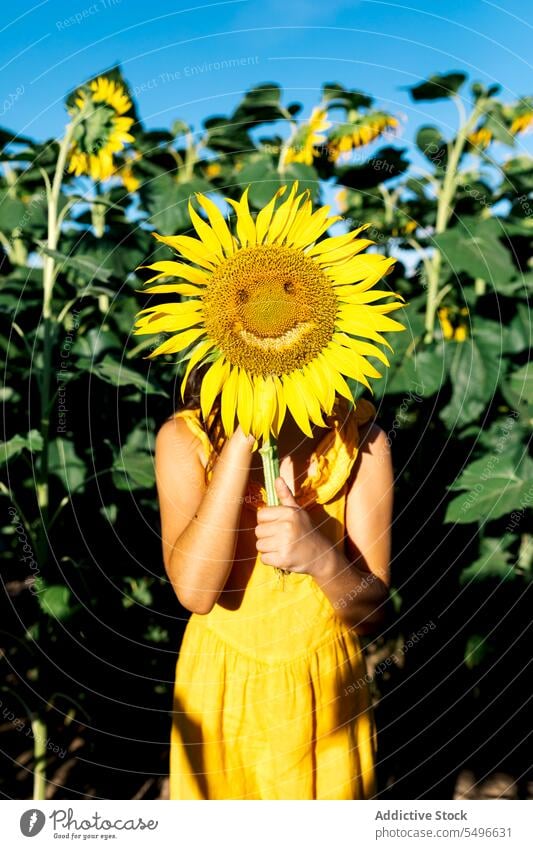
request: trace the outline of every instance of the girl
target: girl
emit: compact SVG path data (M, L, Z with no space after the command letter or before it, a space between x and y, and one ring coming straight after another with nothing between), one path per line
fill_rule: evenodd
M186 406L162 426L156 440L156 470L165 568L180 603L192 613L186 628L177 665L171 738L170 799L364 799L374 795L375 732L359 636L378 627L388 593L393 481L390 452L385 434L373 421L376 408L367 400L358 400L355 410L339 397L325 428L313 427L313 438L305 437L289 416L279 432L280 476L275 480L280 506L266 506L260 455L253 451L254 439L239 428L224 441L217 406L203 425L198 397L205 365L192 374Z

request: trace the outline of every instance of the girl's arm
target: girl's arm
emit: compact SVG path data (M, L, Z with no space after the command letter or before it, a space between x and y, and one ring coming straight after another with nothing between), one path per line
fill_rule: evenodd
M183 419L175 418L165 423L157 434L155 455L156 481L160 508L164 564L170 581L181 604L194 613L205 614L212 609L224 587L233 563L243 499L246 490L252 454L253 437L246 437L240 426L226 442L216 463L208 487L205 482L204 467L200 458L202 447L200 440L193 434Z
M361 440L360 449L354 468L353 482L347 495L345 512L347 556L331 548L316 569L315 579L332 604L340 618L361 634L372 633L383 622L389 591L394 479L390 447L385 433L376 423L360 429Z
M391 544L391 529L394 483L390 450L384 430L375 425L360 428L360 450L354 466L353 482L347 494L345 513L347 555L331 545L330 540L315 527L308 512L299 507L289 488L281 477L275 481L281 506L260 508L257 515L256 546L265 564L311 574L341 619L361 634L373 631L382 621L388 593Z

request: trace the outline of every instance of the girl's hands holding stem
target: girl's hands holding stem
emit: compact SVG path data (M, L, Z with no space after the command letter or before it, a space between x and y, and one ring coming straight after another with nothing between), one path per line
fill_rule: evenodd
M264 507L257 510L256 547L260 553L263 564L317 576L325 556L331 549L331 543L313 524L307 511L298 505L287 484L281 476L275 479L276 489L281 505Z

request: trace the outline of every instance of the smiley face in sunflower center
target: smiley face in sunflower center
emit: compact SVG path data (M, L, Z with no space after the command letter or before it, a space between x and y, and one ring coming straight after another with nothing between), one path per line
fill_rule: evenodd
M231 362L256 374L277 373L288 367L297 368L302 367L327 345L334 331L338 302L333 288L316 264L297 251L280 246L256 246L244 250L221 265L212 277L209 292L204 298L204 310L206 325L211 335L219 340L220 347Z

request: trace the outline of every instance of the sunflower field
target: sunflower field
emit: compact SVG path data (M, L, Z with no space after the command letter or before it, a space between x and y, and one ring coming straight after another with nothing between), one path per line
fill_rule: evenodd
M533 552L528 523L533 502L533 463L528 452L533 410L529 298L532 290L533 168L521 139L533 123L533 98L504 102L497 86L486 88L458 72L436 75L410 88L409 96L429 113L434 102L446 100L456 107L455 131L445 135L436 122L409 129L403 116L388 113L368 94L333 83L324 84L319 102L307 113L271 82L247 91L232 114L209 117L195 130L179 115L169 129L148 129L144 124L118 66L67 95L65 129L61 139L34 140L1 128L0 227L0 339L4 358L1 498L3 583L1 719L2 793L9 798L164 798L174 666L187 615L174 596L163 569L153 465L154 438L160 425L179 404L186 361L164 347L167 335L133 335L136 314L162 303L161 291L142 291L149 275L141 266L154 265L163 279L173 249L151 235L191 236L190 201L197 217L218 209L230 221L245 190L253 220L276 195L298 187L338 218L318 240L363 227L375 263L397 258L379 287L399 299L394 316L408 330L377 341L376 367L386 353L391 367L369 387L347 375L350 391L373 401L392 449L396 477L391 600L387 626L366 645L378 720L380 793L383 798L448 798L468 791L469 777L511 776L517 794L526 786L530 647L528 636ZM181 303L186 289L163 299Z

